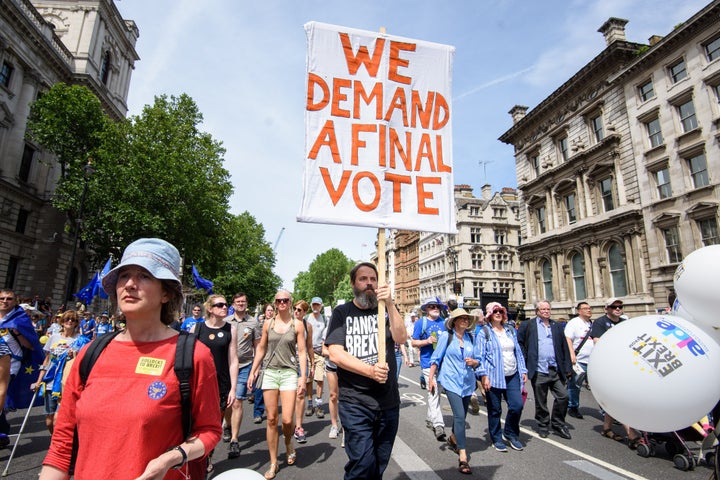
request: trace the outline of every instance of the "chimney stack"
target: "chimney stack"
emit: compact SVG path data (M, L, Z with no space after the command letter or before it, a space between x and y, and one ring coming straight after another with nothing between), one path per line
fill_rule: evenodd
M512 116L513 125L517 123L524 118L528 110L528 107L519 105L515 105L508 113Z
M606 45L609 46L616 41L626 41L625 26L628 22L628 20L614 17L612 17L602 25L598 31L604 35L606 41Z
M485 200L490 200L491 198L492 188L490 184L484 184L481 189L482 193L482 199Z

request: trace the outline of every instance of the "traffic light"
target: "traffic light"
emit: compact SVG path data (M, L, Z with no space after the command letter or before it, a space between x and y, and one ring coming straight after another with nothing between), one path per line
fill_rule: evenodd
M453 292L456 294L461 294L462 292L461 283L456 281L453 284Z

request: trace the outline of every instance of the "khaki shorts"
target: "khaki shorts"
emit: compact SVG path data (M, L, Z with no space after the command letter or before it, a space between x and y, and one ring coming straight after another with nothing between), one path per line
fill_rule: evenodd
M324 380L325 370L325 357L321 355L315 354L314 357L314 369L315 367L313 379L315 381L321 382Z

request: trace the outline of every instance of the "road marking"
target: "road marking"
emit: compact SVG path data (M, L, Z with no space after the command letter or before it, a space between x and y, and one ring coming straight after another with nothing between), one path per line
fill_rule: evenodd
M423 395L416 393L411 393L406 392L402 394L401 395L401 400L406 400L409 402L422 405L426 405L426 403L423 399Z
M567 452L577 456L591 463L622 476L621 478L629 478L635 480L650 480L646 478L592 456L549 438L542 438L533 430L522 427L519 429L526 434L533 437L538 440L548 443ZM401 376L404 380L419 387L419 383L407 377ZM612 479L618 477L597 477L603 479ZM480 413L487 417L487 413L481 409ZM577 468L582 469L575 465L571 465ZM400 438L396 437L396 442ZM605 473L610 475L610 472ZM504 424L504 420L501 422Z
M602 480L624 480L624 477L620 476L608 471L605 469L585 460L577 460L573 461L565 461L564 463L568 465L591 475Z
M398 436L396 436L394 443L392 454L392 459L399 465L401 469L407 476L410 480L443 480Z

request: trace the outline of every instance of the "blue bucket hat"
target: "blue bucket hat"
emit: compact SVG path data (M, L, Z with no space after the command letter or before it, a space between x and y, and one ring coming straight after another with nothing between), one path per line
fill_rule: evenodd
M313 297L310 303L311 305L314 304L318 304L322 305L323 303L321 298L319 297Z
M176 282L179 290L182 286L180 279L180 268L181 262L178 250L171 244L164 240L155 238L143 238L135 241L126 247L119 264L105 275L102 280L102 286L106 293L113 298L115 297L115 288L119 271L122 267L132 265L143 267L156 279Z

